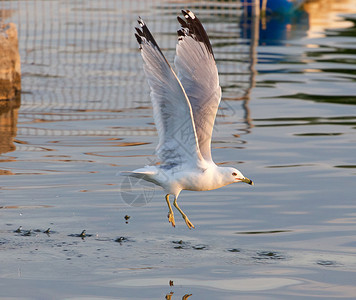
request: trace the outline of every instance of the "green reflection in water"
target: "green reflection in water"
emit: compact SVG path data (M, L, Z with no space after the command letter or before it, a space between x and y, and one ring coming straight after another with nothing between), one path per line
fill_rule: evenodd
M356 96L331 95L325 96L327 95L313 95L302 93L296 93L298 94L290 95L285 95L277 97L278 98L291 98L295 99L308 100L316 102L326 103L341 104L356 105ZM355 73L356 75L356 70Z
M271 124L255 124L255 127L265 127L288 126L294 126L317 125L337 125L352 126L356 126L356 116L341 116L339 117L327 117L329 118L323 117L324 118L316 117L295 117L283 118L258 119L254 119L254 122L271 122ZM339 133L333 133L329 134L326 135L335 135ZM321 135L323 133L315 133Z

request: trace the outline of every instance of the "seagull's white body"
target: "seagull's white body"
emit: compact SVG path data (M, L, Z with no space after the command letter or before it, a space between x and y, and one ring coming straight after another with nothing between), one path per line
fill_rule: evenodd
M178 17L178 20L182 27L178 32L178 42L174 63L178 71L178 77L172 69L144 22L139 18L140 29L136 28L137 32L136 37L139 44L144 62L144 69L151 91L151 98L153 106L153 114L159 137L159 143L156 150L157 154L161 161L161 165L149 166L130 172L126 172L127 175L143 179L154 183L162 187L166 193L166 200L169 207L169 221L175 226L173 212L169 200L169 195L174 195L174 205L182 215L188 227L194 227L182 210L178 207L177 200L179 193L183 190L203 191L216 189L235 182L245 182L252 185L252 181L242 175L240 171L229 167L219 167L213 161L211 155L211 138L216 115L221 98L221 88L219 84L218 72L209 38L198 18L190 11L182 11L186 21Z
M167 194L171 194L177 197L182 190L201 191L205 191L217 189L231 183L239 181L232 178L231 174L236 171L240 174L240 172L233 168L220 167L212 163L203 170L201 169L185 167L180 170L174 168L166 170L161 168L158 166L149 166L133 171L136 174L142 175L140 176L135 176L154 183L162 187Z

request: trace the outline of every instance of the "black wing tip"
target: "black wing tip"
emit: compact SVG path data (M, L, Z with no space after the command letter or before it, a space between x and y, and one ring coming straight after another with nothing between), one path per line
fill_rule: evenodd
M181 11L183 15L186 20L184 20L178 16L177 18L182 27L181 29L177 31L179 40L183 38L181 37L187 35L192 37L196 40L200 42L204 43L207 49L212 55L214 58L214 55L210 40L202 24L192 11L188 10L181 10Z
M145 24L141 17L139 15L137 21L140 26L140 27L139 29L138 27L135 27L136 33L134 34L136 38L139 45L141 50L141 46L143 42L143 39L145 36L142 30L140 29L141 28L142 28L146 25Z
M135 29L138 35L142 37L144 36L143 33L139 28L135 27Z
M139 34L135 33L135 36L137 40L138 44L140 44L141 46L142 42L142 38Z
M161 50L150 31L146 25L141 17L139 16L137 21L140 26L140 28L135 27L137 33L135 33L136 38L138 42L140 45L140 49L142 49L142 44L145 43L151 43L161 54L164 58L164 56Z
M138 23L140 28L136 27L135 28L136 31L135 36L137 40L137 41L141 46L145 39L148 43L149 42L151 41L154 45L155 43L151 34L142 18L139 15L137 21Z
M177 31L179 37L185 36L185 34L183 30L181 29Z
M139 23L140 27L146 26L145 25L145 24L143 20L139 15L137 21Z
M190 19L194 20L196 18L195 14L191 11L187 9L188 10L181 10L182 13L186 19Z
M177 16L177 19L179 23L180 23L182 27L187 27L187 23L179 16Z

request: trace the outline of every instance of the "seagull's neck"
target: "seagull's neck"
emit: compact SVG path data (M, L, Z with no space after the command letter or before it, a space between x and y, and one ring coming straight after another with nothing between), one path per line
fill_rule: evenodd
M229 174L229 168L225 167L220 167L213 163L213 166L211 166L210 170L212 178L213 178L212 183L214 185L214 189L222 187L232 183L229 176L226 175ZM229 178L229 180L226 179Z

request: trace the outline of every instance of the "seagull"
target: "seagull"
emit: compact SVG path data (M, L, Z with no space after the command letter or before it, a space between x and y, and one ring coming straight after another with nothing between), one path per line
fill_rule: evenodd
M244 176L240 171L234 168L217 166L212 159L211 150L211 138L216 115L221 98L221 88L219 84L218 72L212 47L204 27L194 13L188 10L182 10L184 18L177 17L181 27L178 31L178 41L174 63L178 73L174 72L143 20L139 16L138 23L141 28L136 28L136 37L144 63L144 70L150 89L150 93L153 109L153 116L158 133L159 141L156 152L161 164L148 166L126 173L126 175L142 179L162 187L165 192L165 199L169 208L168 219L174 228L175 226L174 214L169 199L170 194L174 197L173 205L180 213L189 229L195 228L186 215L178 205L177 200L181 190L202 191L213 190L237 182L244 182L253 186L252 181Z

